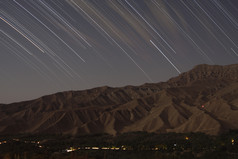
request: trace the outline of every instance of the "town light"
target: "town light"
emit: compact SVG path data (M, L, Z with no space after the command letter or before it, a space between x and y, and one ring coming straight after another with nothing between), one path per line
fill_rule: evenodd
M232 145L234 145L235 141L233 138L231 141Z

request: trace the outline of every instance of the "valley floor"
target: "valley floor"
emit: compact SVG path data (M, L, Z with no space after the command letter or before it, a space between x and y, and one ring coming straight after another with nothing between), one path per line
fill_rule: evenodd
M238 159L238 131L234 130L219 136L212 136L201 133L191 133L183 134L173 133L161 134L142 132L134 132L122 134L116 136L112 136L107 134L101 134L74 136L56 135L26 135L0 136L0 158L3 159L74 159L187 159L195 158L204 159L223 159Z

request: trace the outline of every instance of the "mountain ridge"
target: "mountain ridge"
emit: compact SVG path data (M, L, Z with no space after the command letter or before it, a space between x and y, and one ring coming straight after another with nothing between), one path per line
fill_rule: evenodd
M196 66L191 70L171 79L165 82L146 84L140 86L110 87L106 86L80 91L67 91L41 97L37 99L28 101L9 104L4 104L0 105L0 116L3 116L0 120L0 134L19 133L51 133L74 134L107 133L115 135L119 133L134 131L144 131L161 133L170 132L201 132L214 135L219 134L230 129L238 129L238 63L232 65L222 66L200 65Z

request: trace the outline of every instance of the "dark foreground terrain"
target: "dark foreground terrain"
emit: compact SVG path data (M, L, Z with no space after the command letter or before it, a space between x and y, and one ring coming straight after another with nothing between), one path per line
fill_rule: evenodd
M206 159L234 159L238 158L238 130L230 130L230 131L219 136L213 136L200 133L189 133L185 134L177 133L173 133L159 134L143 132L137 132L125 133L120 135L114 136L107 134L84 135L78 136L52 135L25 135L3 136L0 137L0 158L7 159L189 159L193 158Z

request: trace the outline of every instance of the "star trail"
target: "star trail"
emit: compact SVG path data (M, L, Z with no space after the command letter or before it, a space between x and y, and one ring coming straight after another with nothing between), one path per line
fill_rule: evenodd
M144 83L164 81L190 69L198 64L222 65L238 63L238 2L234 0L209 0L205 1L197 0L100 0L0 0L0 7L0 76L0 103L7 103L36 98L44 95L62 91L87 89L106 85L111 86L139 85Z

